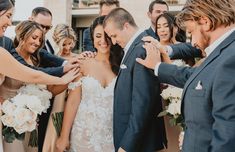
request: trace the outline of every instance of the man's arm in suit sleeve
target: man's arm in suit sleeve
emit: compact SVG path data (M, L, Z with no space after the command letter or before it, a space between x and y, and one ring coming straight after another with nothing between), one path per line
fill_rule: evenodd
M235 59L235 55L226 58L224 62L224 63L220 65L217 71L214 82L212 90L212 99L213 103L212 110L212 114L214 119L212 135L211 148L210 152L225 152L234 151L235 149L235 83L234 79L235 75L235 67L234 69L235 62L234 57ZM232 49L231 52L233 51Z
M165 83L170 84L177 87L182 88L183 88L185 84L188 79L192 74L194 72L195 68L189 67L179 67L175 65L171 64L163 63L161 63L158 68L158 77L161 83Z
M198 49L194 47L189 43L181 43L173 45L170 46L172 49L173 50L171 54L170 53L170 58L173 59L188 59L198 57L202 57L201 51Z
M149 126L148 122L151 122L152 117L157 114L156 113L155 107L156 109L158 103L157 99L160 100L160 97L156 99L156 96L159 96L160 92L159 82L155 75L154 74L153 70L148 69L146 68L142 65L136 62L134 67L133 74L133 82L132 99L132 108L128 124L128 126L122 139L120 143L120 147L124 149L126 151L132 151L136 150L136 146L140 143L141 143L142 138L144 135L144 130ZM145 58L145 55L142 55L142 58Z
M64 59L50 53L44 49L41 49L39 53L41 62L40 65L42 67L57 67L62 66L63 62L65 61Z
M24 59L14 50L16 49L13 49L8 52L19 62L24 65L36 70L39 70L46 73L50 75L56 76L60 76L59 77L63 75L63 68L62 66L56 67L47 67L49 68L35 67L30 65L26 63Z

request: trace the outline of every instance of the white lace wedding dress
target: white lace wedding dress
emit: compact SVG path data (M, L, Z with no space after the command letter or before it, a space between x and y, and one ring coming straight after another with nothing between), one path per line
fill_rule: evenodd
M94 78L89 76L86 76L81 79L82 83L82 99L77 112L72 128L70 141L71 145L70 151L73 152L114 152L113 137L113 97L114 89L116 78L111 81L108 86L104 88L99 81Z

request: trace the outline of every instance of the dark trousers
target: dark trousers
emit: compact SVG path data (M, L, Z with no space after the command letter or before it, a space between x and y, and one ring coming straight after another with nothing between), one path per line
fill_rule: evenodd
M38 125L39 123L38 130L38 152L42 152L43 145L46 133L46 131L48 123L50 116L50 114L52 110L54 99L53 97L51 100L51 106L47 109L47 113L41 113L43 114L39 116L39 121Z

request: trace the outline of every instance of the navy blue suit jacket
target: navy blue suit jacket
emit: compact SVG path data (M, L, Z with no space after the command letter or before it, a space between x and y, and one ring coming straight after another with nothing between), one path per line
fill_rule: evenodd
M151 152L162 149L167 145L166 141L164 121L162 117L161 118L157 116L162 110L162 106L160 94L160 84L158 79L154 75L153 71L137 63L135 59L138 57L144 58L146 56L144 48L142 47L143 43L141 40L143 36L147 36L145 32L138 36L130 47L124 59L119 72L116 83L114 93L114 139L115 151L117 151L119 147L121 147L128 152ZM125 68L121 68L124 66Z
M83 51L94 51L92 52L96 51L94 47L93 48L93 44L91 38L90 32L90 28L88 28L84 30L83 35Z

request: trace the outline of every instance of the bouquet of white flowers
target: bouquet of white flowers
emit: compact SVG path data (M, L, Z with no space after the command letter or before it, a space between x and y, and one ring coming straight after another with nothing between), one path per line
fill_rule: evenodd
M37 115L43 113L41 112L46 112L46 110L49 106L50 105L49 100L52 96L52 94L45 89L41 88L41 86L37 85L33 85L29 84L31 85L27 85L20 88L17 95L11 99L5 100L1 108L4 114L1 117L1 122L2 120L4 126L3 131L4 140L7 142L11 143L16 139L23 140L24 138L25 132L33 132L35 136L35 131L37 123ZM28 144L33 147L37 146L38 145L34 145L38 142L33 139L37 139L37 137L33 138L31 137L30 143L35 143L33 144Z
M180 126L184 131L185 124L184 126L183 119L181 113L181 98L183 89L177 88L178 87L168 86L168 88L163 90L161 94L164 100L168 102L166 106L164 111L159 114L159 116L161 116L168 115L170 118L170 123L172 126L176 126L176 125Z
M50 107L50 100L52 97L52 93L47 90L46 85L42 85L28 84L29 85L22 86L18 91L18 93L23 94L32 95L36 96L40 99L41 103L42 106L44 107L42 111L40 111L46 113L48 108ZM33 103L33 102L31 103L35 105L36 106L38 106Z

